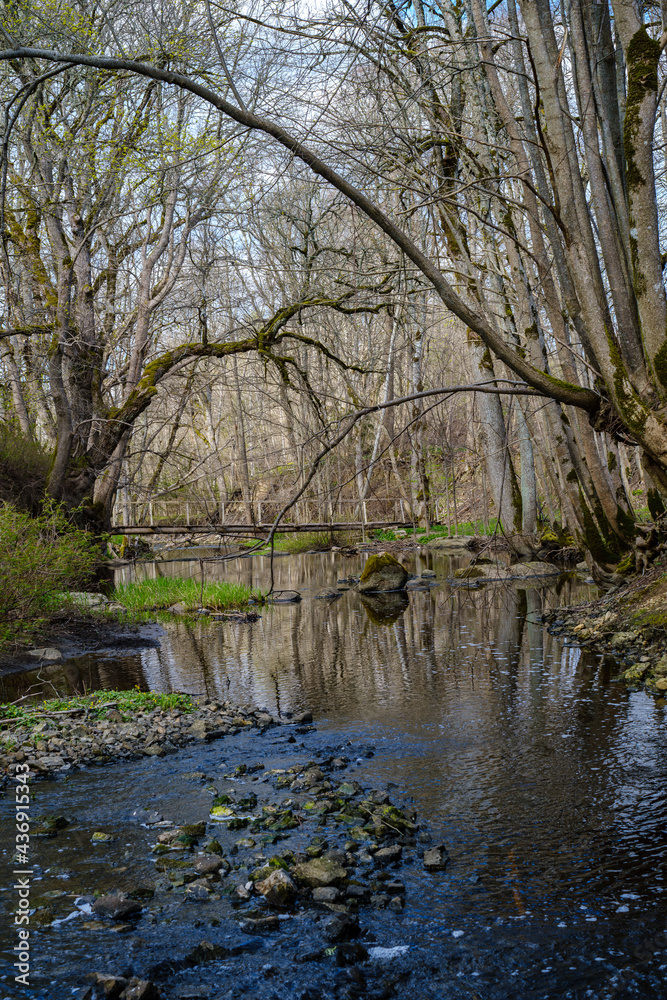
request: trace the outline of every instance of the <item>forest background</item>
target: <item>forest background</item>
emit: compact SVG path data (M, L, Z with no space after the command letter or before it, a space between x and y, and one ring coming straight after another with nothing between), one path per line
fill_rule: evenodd
M341 502L358 517L364 501L419 523L472 521L530 539L548 526L560 542L574 541L602 571L633 565L639 525L649 516L659 523L667 490L667 316L664 213L667 119L664 64L667 12L661 3L535 2L288 3L68 4L42 1L3 8L0 90L4 107L0 265L5 295L0 326L4 468L25 465L25 480L44 477L48 496L78 510L96 530L139 517L155 502L199 500L211 518L269 520L300 491L326 519Z

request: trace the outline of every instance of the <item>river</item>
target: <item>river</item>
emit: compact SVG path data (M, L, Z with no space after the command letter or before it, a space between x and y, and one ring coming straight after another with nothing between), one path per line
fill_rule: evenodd
M353 778L412 804L435 841L446 844L451 860L446 873L425 876L418 866L406 866L407 904L401 916L382 914L372 919L375 937L388 945L409 944L411 960L385 995L403 997L664 997L667 955L662 946L667 914L664 874L667 809L667 733L663 708L643 693L631 693L613 679L613 662L550 637L539 620L546 609L590 600L597 592L571 575L527 585L521 581L470 588L445 583L460 560L424 550L403 559L412 572L435 571L439 586L409 593L384 619L351 589L332 602L314 597L320 589L361 571L364 557L327 552L277 558L276 588L301 592L302 602L262 607L259 622L242 624L207 621L164 625L157 644L134 651L101 651L47 669L48 683L62 692L117 687L184 691L284 715L311 709L317 728L294 745L279 739L238 738L234 751L242 760L260 756L266 766L350 746ZM171 756L72 773L67 779L36 786L41 811L76 816L77 826L35 849L45 891L70 895L108 886L108 866L143 877L150 871L148 831L128 821L133 808L155 808L179 823L199 818L207 796L183 775L219 769L220 748L206 746ZM40 972L29 989L13 987L8 963L2 971L0 996L69 997L90 964L91 936L74 923L50 928L37 935ZM166 996L307 996L310 973L303 966L262 979L247 955L225 972L200 971L193 992L166 992ZM266 556L203 563L205 575L266 587L269 569ZM149 966L150 932L143 931L140 945L105 941L96 967L134 955L139 969ZM174 948L182 952L204 936L191 919L174 917ZM121 844L89 852L90 829L122 829ZM36 679L34 674L0 678L0 699L10 701ZM203 564L176 561L135 571L198 575ZM9 804L3 803L3 855L10 862ZM317 987L319 996L346 996L333 976ZM381 995L374 979L358 996Z

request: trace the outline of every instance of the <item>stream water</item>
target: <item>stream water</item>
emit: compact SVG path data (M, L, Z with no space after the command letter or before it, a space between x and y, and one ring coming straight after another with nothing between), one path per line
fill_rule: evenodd
M355 780L389 790L397 801L410 802L436 842L446 843L452 860L446 872L428 876L417 864L401 872L409 891L403 914L377 913L370 924L380 945L406 944L411 949L383 995L438 998L667 996L667 899L664 864L667 835L667 732L664 705L613 682L613 663L553 639L539 623L544 609L590 600L596 592L572 576L526 584L520 581L470 589L446 584L455 563L445 555L431 553L404 557L412 572L434 569L440 586L411 593L389 613L380 614L350 590L333 602L315 598L317 591L361 570L364 559L325 552L276 559L276 588L300 590L303 602L262 608L259 622L240 624L207 621L166 625L158 646L127 652L101 651L41 671L50 685L63 692L108 687L186 691L283 714L311 709L317 728L294 745L278 734L235 738L234 759L260 759L268 769L348 746ZM40 811L77 817L77 824L54 840L40 841L35 853L44 892L68 914L73 896L149 874L149 832L129 821L134 808L152 808L181 823L205 815L210 798L186 776L195 770L213 775L232 751L225 745L194 747L171 756L72 773L69 779L35 785ZM131 937L93 938L74 921L37 932L33 986L13 987L9 951L0 970L0 997L63 997L84 983L84 972L114 964L144 972L161 949L148 927ZM223 971L214 962L166 996L310 997L313 969L296 963L269 975L271 956L250 957L251 948ZM146 573L200 574L267 586L268 559L256 557L225 562L170 562L137 570ZM191 915L172 917L169 947L181 954L209 935ZM381 996L369 987L358 993L320 970L316 996ZM0 701L12 701L36 679L33 673L0 678ZM2 802L2 854L10 861L12 803ZM119 830L119 842L90 851L90 830ZM11 881L6 878L0 902L8 912ZM1 945L13 946L13 933L6 927Z

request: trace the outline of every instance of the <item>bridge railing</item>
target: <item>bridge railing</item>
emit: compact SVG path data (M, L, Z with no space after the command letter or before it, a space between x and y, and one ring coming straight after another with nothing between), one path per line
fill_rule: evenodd
M250 523L257 525L271 525L285 503L277 500L231 501L194 498L133 500L126 503L117 502L113 519L115 526L168 526L208 525L212 527ZM305 498L298 501L284 516L282 523L286 525L359 523L364 524L373 522L400 523L409 522L412 515L408 504L401 497L370 497L362 501L354 498L338 498L330 500L318 498ZM434 503L435 521L439 520L439 506L437 498Z

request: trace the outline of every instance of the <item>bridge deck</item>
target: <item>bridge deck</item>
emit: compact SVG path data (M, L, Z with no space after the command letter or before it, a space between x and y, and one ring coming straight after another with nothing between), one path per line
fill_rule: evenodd
M176 534L189 533L196 534L243 535L254 534L259 535L268 534L273 524L212 524L201 525L118 525L111 528L109 533L121 535ZM275 532L321 532L363 530L367 531L388 528L402 528L409 529L413 527L413 521L369 521L365 522L345 522L301 524L297 525L281 523Z

